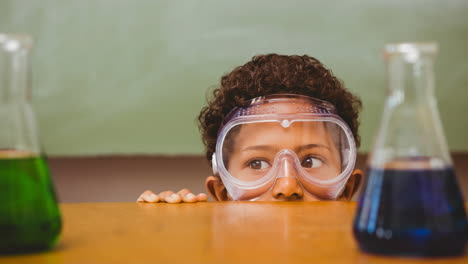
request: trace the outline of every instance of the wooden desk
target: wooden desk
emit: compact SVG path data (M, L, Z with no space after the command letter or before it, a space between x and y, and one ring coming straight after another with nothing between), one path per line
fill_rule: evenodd
M0 257L0 264L15 263L50 263L54 264L67 263L91 264L96 263L276 263L359 263L363 264L386 263L468 263L468 254L463 257L431 259L399 258L387 258L367 255L359 251L352 235L351 226L356 204L352 202L270 203L235 202L227 203L218 203L211 202L196 204L175 204L113 203L61 204L65 228L60 242L54 250L38 254Z

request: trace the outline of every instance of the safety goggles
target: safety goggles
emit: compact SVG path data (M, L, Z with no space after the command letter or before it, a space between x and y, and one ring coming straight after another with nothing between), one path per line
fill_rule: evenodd
M353 135L346 123L336 114L335 107L330 103L307 96L286 94L276 94L252 99L246 106L233 109L226 117L217 138L216 150L212 158L212 166L215 175L219 174L230 196L235 200L257 200L262 198L275 184L278 179L285 177L295 178L303 190L321 199L336 199L343 190L346 183L353 170L356 157L356 149Z

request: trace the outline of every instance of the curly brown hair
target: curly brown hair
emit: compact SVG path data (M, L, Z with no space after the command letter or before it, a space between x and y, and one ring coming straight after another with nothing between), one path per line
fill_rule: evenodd
M359 121L359 113L362 107L361 100L345 88L342 82L333 75L332 71L326 68L318 59L305 55L301 56L295 55L290 56L274 54L253 56L252 60L228 73L221 78L221 85L212 92L213 97L208 100L208 105L202 109L198 119L207 159L211 160L216 144L218 131L226 115L235 107L244 107L251 99L261 96L280 93L300 94L327 101L335 105L338 114L348 125L353 133L358 148L360 144L360 137L358 133Z

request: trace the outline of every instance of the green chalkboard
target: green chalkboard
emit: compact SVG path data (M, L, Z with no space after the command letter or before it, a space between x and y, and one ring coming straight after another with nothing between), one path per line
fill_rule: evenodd
M440 50L436 65L436 85L439 107L450 148L454 151L468 151L468 142L465 138L468 128L468 65L467 61L468 39L468 1L455 0L441 1L366 0L354 1L303 1L137 0L0 0L0 32L21 32L33 35L36 42L33 59L33 94L41 131L41 140L49 155L142 154L200 154L203 150L195 120L205 102L206 90L218 83L220 76L259 53L308 54L318 58L335 72L364 102L361 124L363 143L361 151L369 150L380 118L385 92L385 71L380 52L385 43L405 41L438 41Z

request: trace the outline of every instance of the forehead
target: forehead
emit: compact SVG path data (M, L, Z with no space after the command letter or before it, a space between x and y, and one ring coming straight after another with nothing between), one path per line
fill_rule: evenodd
M243 148L252 145L273 145L279 148L293 148L298 145L309 144L321 144L332 148L333 144L332 137L324 123L317 121L293 122L290 126L286 128L275 122L266 122L246 124L242 125L236 136L235 144L235 148Z

